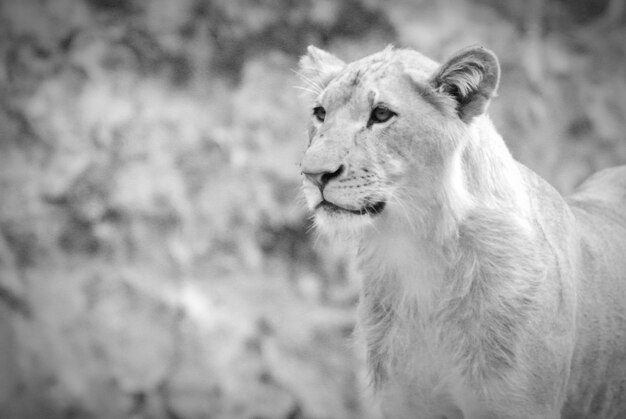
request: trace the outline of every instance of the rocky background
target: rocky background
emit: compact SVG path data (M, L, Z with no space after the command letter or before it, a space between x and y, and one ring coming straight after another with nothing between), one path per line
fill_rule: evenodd
M592 171L626 162L626 6L622 0L446 0L442 1L396 0L0 0L0 383L0 417L9 419L160 418L379 418L374 405L368 400L361 353L352 346L357 277L342 248L314 237L298 189L300 175L296 164L304 148L309 104L297 89L296 62L309 43L325 48L350 61L392 44L415 48L439 60L468 44L479 43L493 49L501 59L504 80L490 113L516 157L567 193Z

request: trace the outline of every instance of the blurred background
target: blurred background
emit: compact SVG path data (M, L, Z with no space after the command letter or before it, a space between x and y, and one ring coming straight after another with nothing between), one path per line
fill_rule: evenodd
M391 44L416 49L438 60L469 44L480 43L499 54L503 75L500 91L489 111L515 156L566 193L593 171L626 161L626 8L624 0L423 0L0 0L0 405L0 418L167 418L379 418L375 408L362 393L367 384L358 347L352 344L357 277L345 248L314 238L298 191L300 176L297 164L305 146L310 103L294 86L301 84L293 72L308 43L328 49L347 61L359 58Z

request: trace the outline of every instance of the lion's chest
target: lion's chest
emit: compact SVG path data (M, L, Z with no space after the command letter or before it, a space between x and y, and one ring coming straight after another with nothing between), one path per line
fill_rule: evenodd
M466 330L445 316L437 316L441 309L441 301L447 300L440 284L444 283L447 270L439 265L431 254L422 253L400 241L393 244L395 252L393 256L378 253L377 269L367 264L377 264L377 257L371 256L362 266L367 273L363 283L363 296L360 306L360 321L367 348L369 368L379 390L383 407L389 417L457 418L460 411L460 403L465 406L474 404L476 395L465 372L472 369L470 360L459 357L460 344L474 341L476 330ZM379 262L392 262L391 266ZM473 305L467 303L468 310Z
M389 406L389 417L403 417L403 410L413 413L409 416L429 418L456 418L461 403L466 408L476 402L476 380L472 378L473 371L491 371L492 360L484 352L500 342L489 333L491 300L498 301L497 293L470 294L463 298L453 298L456 266L451 267L442 257L442 253L433 251L433 247L402 234L397 234L392 237L378 236L376 245L361 252L360 269L364 273L362 298L359 309L360 325L367 348L369 369L382 398L383 405Z
M463 368L459 366L449 346L441 344L438 340L441 332L432 325L395 326L390 329L394 332L387 337L389 348L407 348L402 352L377 354L389 357L384 376L380 384L380 395L383 408L389 417L454 418L460 410L460 403L473 397L460 372Z

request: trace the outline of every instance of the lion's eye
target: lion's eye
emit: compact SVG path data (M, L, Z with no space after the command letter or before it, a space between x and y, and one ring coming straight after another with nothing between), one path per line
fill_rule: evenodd
M391 118L396 115L393 111L384 106L378 106L373 109L371 113L370 118L368 125L375 123L382 123L386 122Z
M317 119L318 121L323 122L324 122L326 114L326 112L324 108L320 106L316 106L318 107L313 108L313 114Z

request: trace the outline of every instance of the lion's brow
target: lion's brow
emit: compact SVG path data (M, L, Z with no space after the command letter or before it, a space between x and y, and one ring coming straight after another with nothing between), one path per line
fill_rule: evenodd
M377 99L378 95L378 92L374 90L370 90L367 95L368 102L371 108L373 108Z
M354 93L350 90L346 91L342 89L329 89L324 92L324 97L322 98L322 102L327 100L332 102L336 108L341 108L348 104L352 97Z
M355 91L360 82L362 75L362 71L357 71L354 75L352 74L346 75L334 80L324 92L323 94L322 101L327 100L334 102L336 107L344 107L354 96Z

